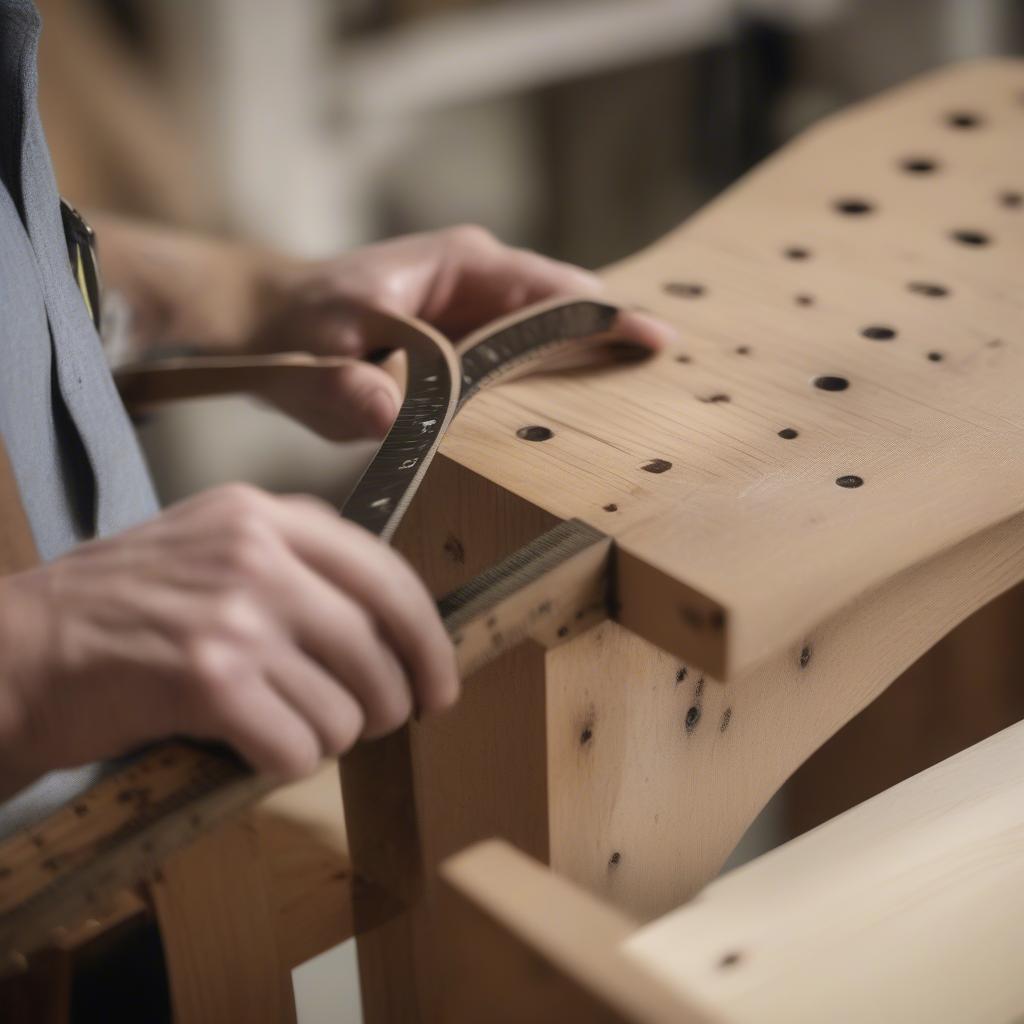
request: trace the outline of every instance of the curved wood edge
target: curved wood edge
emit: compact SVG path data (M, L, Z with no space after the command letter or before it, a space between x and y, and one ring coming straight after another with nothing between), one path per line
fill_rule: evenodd
M939 557L902 573L832 617L765 664L725 684L656 648L613 622L546 654L548 676L560 682L550 696L549 721L563 723L549 738L550 757L558 760L558 785L552 797L551 818L560 822L550 861L557 870L646 921L682 903L715 876L747 828L786 780L812 753L902 674L911 664L975 610L1013 585L1024 571L1024 516L1019 516L957 546ZM585 724L588 738L583 752L579 735ZM611 872L608 859L614 852L621 854Z
M638 931L625 944L626 957L680 994L723 1013L729 1020L761 1022L899 1020L983 1024L1020 1019L1024 1009L1024 975L1019 966L1024 933L1024 723L1017 724L861 804L825 824L713 882L697 899Z
M447 859L439 869L453 913L451 981L470 1020L571 1020L580 1024L718 1019L739 1022L921 1020L950 1024L969 1019L984 1024L1019 1018L1024 1007L1024 976L1018 967L1024 931L1024 733L1024 722L972 747L715 881L694 900L642 927L506 843L491 839Z
M448 942L451 1021L455 1024L487 1020L499 1024L525 1021L624 1024L696 1024L714 1019L690 1005L621 955L619 949L636 924L501 840L484 841L443 862L440 869L450 907Z
M779 656L724 685L709 679L702 713L713 722L724 721L728 710L728 731L720 732L707 751L705 770L686 784L695 822L706 821L714 826L686 840L693 845L680 877L684 895L690 895L716 874L748 826L790 775L812 753L893 682L913 662L971 614L1024 578L1024 513L972 537L939 556L904 571L833 616Z

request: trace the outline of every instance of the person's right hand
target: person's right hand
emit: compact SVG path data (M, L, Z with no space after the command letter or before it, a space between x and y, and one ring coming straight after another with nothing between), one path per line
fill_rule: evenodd
M290 779L312 771L322 757L345 752L360 736L375 737L399 727L415 708L428 712L451 705L459 694L453 651L430 595L405 561L384 544L313 498L272 496L244 485L228 485L176 505L151 522L107 539L89 542L45 566L0 580L0 793L9 794L46 771L115 756L159 737L182 735L226 742L257 770Z

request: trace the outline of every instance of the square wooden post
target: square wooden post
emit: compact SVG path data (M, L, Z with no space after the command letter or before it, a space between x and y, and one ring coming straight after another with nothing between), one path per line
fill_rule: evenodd
M434 871L441 861L479 839L499 836L631 913L645 917L666 911L684 899L694 880L679 870L678 844L662 841L680 830L687 804L675 798L673 775L683 769L687 748L704 742L696 733L709 688L701 676L615 623L607 622L552 651L527 642L467 680L461 702L452 711L356 749L343 761L342 778L354 877L354 904L365 1015L368 1022L445 1020L445 916ZM401 531L398 544L438 595L453 588L553 525L555 518L443 457L434 466ZM716 705L714 731L721 716Z

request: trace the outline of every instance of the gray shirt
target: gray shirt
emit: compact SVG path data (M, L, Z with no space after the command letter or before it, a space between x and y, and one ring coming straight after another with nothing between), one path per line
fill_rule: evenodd
M36 105L36 53L41 19L30 0L0 0L0 365L0 428L41 558L51 560L86 538L113 533L153 515L158 505L139 447L115 388L98 337L71 272L59 207L59 197ZM96 768L52 773L0 808L0 835L53 808L79 791L97 772Z

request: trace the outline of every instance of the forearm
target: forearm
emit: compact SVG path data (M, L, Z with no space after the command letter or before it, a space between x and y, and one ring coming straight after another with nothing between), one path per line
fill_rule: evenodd
M89 217L96 233L103 287L120 293L129 306L131 343L139 356L154 350L185 347L228 353L244 350L257 324L279 298L277 281L287 261L280 256L254 246L222 240L102 213L92 213Z

